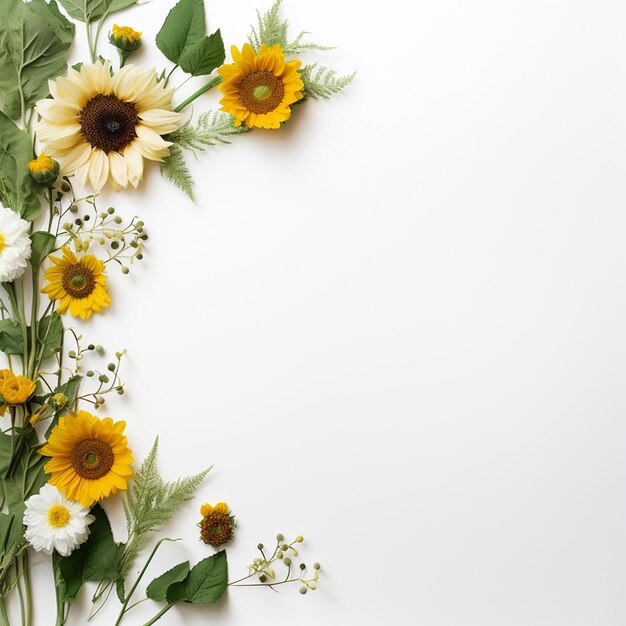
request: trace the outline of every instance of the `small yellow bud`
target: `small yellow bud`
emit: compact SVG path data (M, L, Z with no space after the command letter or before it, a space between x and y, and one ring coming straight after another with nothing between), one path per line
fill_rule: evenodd
M50 157L43 151L36 159L29 161L28 168L31 175L36 182L40 184L50 184L56 181L59 173L59 163Z
M67 405L68 401L68 397L63 393L55 393L52 399L54 403L57 408L61 408Z
M109 40L111 44L117 48L124 57L141 46L141 39L142 33L136 31L130 27L126 26L121 26L114 24L111 32L109 35Z

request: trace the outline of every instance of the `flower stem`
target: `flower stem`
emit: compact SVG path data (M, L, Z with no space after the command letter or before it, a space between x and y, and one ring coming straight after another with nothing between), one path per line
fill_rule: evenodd
M28 551L26 550L21 554L22 566L22 574L24 586L26 618L25 626L31 626L32 622L32 599L30 577L29 562Z
M222 76L216 76L203 86L195 92L188 98L183 102L174 108L174 112L179 112L195 100L200 96L216 85L222 82Z
M10 623L6 609L3 597L0 597L0 626L10 626Z
M169 604L161 610L157 615L149 621L144 624L144 626L150 626L155 623L168 611L175 605L173 604Z

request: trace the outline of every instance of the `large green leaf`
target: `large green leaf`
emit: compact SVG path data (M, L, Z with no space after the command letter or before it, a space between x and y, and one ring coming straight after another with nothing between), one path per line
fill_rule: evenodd
M115 542L108 519L104 510L97 504L91 511L96 520L90 525L90 535L86 542L69 556L57 559L57 564L60 577L63 582L62 588L64 601L71 603L77 598L84 582L91 581L116 580L119 575L119 559L121 545Z
M158 47L168 59L174 63L178 63L179 59L185 48L201 40L205 35L205 17L204 0L180 0L168 14L162 27L156 37L156 43Z
M17 321L9 318L0 321L0 351L1 351L8 355L22 355L24 351L23 332L21 324Z
M218 29L215 33L196 42L186 47L181 54L178 60L178 64L186 72L196 76L209 74L215 69L223 64L225 57L225 50L220 30Z
M72 39L68 34L67 26L59 27L62 17L59 12L50 8L44 9L39 1L35 5L36 11L29 10L30 4L26 4L20 0L3 0L2 7L6 12L5 17L0 23L0 91L2 95L0 99L1 110L13 119L22 114L22 98L24 106L33 106L36 102L49 94L48 80L65 74L67 70L67 55Z
M153 580L146 588L146 596L151 599L157 601L166 601L168 590L173 584L184 581L190 570L190 565L188 561L180 563Z
M85 22L98 20L102 17L132 6L138 2L138 0L59 0L60 4L64 7L70 16L80 21Z
M50 315L44 317L39 321L37 329L37 335L38 349L42 347L42 359L44 360L53 356L61 347L64 329L60 315L55 312Z
M194 604L214 604L223 596L228 584L228 572L226 552L224 550L202 560L192 568L184 580L169 586L166 596L168 603L184 602Z
M75 30L75 26L61 13L55 0L50 0L49 4L46 0L30 0L28 7L32 12L45 18L48 22L52 26L59 37L64 43L71 44L74 38Z
M18 128L14 122L0 111L0 201L5 206L19 213L24 219L31 220L35 219L41 210L41 205L36 184L28 170L27 164L33 157L33 153L31 140L27 132Z
M30 235L31 243L31 264L34 268L38 268L41 263L53 249L57 238L51 233L44 231L36 231Z

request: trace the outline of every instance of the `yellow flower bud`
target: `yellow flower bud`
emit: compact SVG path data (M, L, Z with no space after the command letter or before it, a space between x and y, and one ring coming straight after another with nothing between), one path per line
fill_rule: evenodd
M36 182L40 184L50 184L55 182L59 173L59 163L50 157L43 151L36 159L29 161L28 168L31 175Z
M120 26L115 23L109 36L109 42L121 51L128 53L140 47L142 33L136 31L130 27L126 26Z

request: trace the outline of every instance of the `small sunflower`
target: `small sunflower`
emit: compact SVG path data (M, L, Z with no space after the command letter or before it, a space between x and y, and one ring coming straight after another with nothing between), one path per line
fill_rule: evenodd
M108 182L117 190L131 185L136 188L143 175L143 159L162 161L169 153L170 144L161 137L179 127L182 115L173 111L171 101L174 90L158 83L155 70L147 71L130 64L112 74L109 62L100 62L93 65L82 65L79 71L69 68L67 76L48 82L52 98L39 101L36 108L42 119L38 126L37 136L51 155L59 159L63 175L75 175L79 184L83 187L88 181L97 192Z
M16 375L9 369L0 370L0 396L2 397L0 407L0 415L4 415L9 405L18 405L26 403L30 397L34 394L36 387L35 382L21 375Z
M44 471L50 475L49 483L57 487L68 498L89 507L95 503L114 494L119 490L126 490L128 481L134 475L131 466L133 459L131 450L127 447L127 438L123 434L125 427L125 421L114 422L111 418L100 419L83 410L75 415L61 417L49 436L47 444L40 450L40 454L52 458L44 465Z
M256 55L253 49L247 42L240 52L236 46L232 46L231 51L234 63L221 66L217 73L225 80L217 87L225 95L220 102L223 111L235 116L235 127L244 123L250 128L254 127L272 129L276 129L291 116L291 105L303 98L302 91L304 84L298 71L301 64L300 60L286 61L282 48L277 44L270 48L264 44Z
M207 544L217 547L229 541L232 537L233 531L236 526L235 518L230 513L228 505L224 502L220 502L213 506L207 503L203 504L200 510L203 520L199 523L201 539Z
M42 292L48 295L51 300L59 300L58 312L64 314L67 310L75 317L87 319L95 312L99 313L110 304L111 300L106 288L106 277L104 273L104 263L93 255L86 255L79 259L68 247L64 247L62 251L63 257L49 257L54 265L46 270L45 277L47 284L42 288Z

